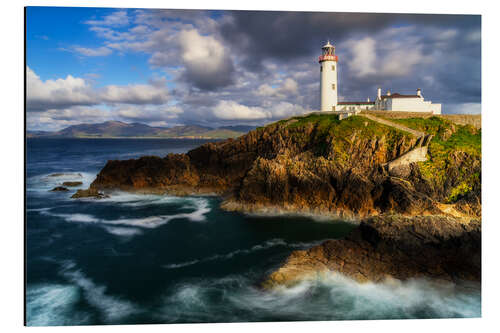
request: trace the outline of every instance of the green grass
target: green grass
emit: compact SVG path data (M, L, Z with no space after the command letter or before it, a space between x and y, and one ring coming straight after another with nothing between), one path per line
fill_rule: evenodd
M412 134L373 121L361 116L352 116L346 119L339 120L337 115L326 115L313 114L305 117L297 117L276 122L265 127L276 126L286 126L295 143L302 145L309 145L316 154L322 155L331 150L339 161L349 161L347 152L353 138L358 139L384 138L389 151L395 148L396 143L405 138L411 138ZM452 162L451 158L455 152L465 152L474 157L481 157L481 130L468 125L459 125L441 117L430 117L426 118L414 117L415 118L395 119L390 120L413 129L434 135L429 146L429 161L419 163L422 174L431 182L443 182L446 176L446 170ZM465 192L471 182L476 182L481 176L461 175L465 184L460 185L450 196L450 200L454 200ZM303 133L310 133L309 137ZM304 131L308 128L313 131ZM265 128L257 128L261 130Z
M343 120L339 120L338 116L329 114L321 115L317 114L313 114L305 117L297 117L280 121L268 126L286 126L294 142L300 146L308 146L316 155L325 156L332 150L336 160L340 162L345 162L349 161L350 157L347 152L352 144L351 140L380 138L384 137L389 150L393 149L396 143L405 137L410 138L412 135L404 131L378 123L361 116L352 116ZM311 133L308 135L303 135L306 133Z
M468 154L470 158L481 158L481 130L469 125L457 125L446 119L439 117L431 117L426 119L422 118L392 119L392 120L414 129L435 135L430 143L428 153L429 157L428 161L419 163L422 174L425 178L434 183L443 184L447 176L447 170L453 163L453 156L458 152L463 152ZM480 180L481 176L479 173L467 174L465 170L460 170L459 179L459 184L452 189L446 201L450 203L455 202L469 192L476 186L480 186Z

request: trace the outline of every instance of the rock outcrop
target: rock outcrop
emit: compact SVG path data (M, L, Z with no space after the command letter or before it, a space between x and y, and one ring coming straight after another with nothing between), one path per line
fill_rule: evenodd
M78 189L76 193L71 196L71 198L93 198L97 199L108 198L109 196L93 188L91 188L86 190Z
M65 192L70 190L65 187L61 186L57 186L53 188L49 191L54 192Z
M314 116L283 121L250 132L240 138L205 144L184 154L170 154L163 158L151 156L122 161L109 161L91 185L91 189L103 191L118 189L129 191L168 193L179 195L188 194L215 193L224 196L223 209L247 211L280 211L308 212L357 218L387 213L411 215L428 215L457 213L458 215L471 214L477 218L480 213L480 180L481 166L480 157L462 149L452 149L434 164L434 156L439 152L432 141L429 147L430 161L424 170L417 162L388 169L386 165L415 147L418 138L411 134L373 121L364 117L356 116L340 121L331 116ZM441 119L440 132L430 133L437 136L436 140L444 140L438 135L445 130L458 132L458 127ZM440 203L454 204L458 199L464 199L467 203L455 209L442 210ZM452 192L463 187L464 182L466 191L449 203ZM445 176L429 170L429 166L437 168ZM480 177L471 178L474 173Z
M365 219L356 229L343 239L327 241L308 250L294 251L280 268L271 274L263 283L263 287L271 288L277 285L292 285L302 279L332 271L339 272L360 281L379 281L390 278L403 280L418 277L426 277L451 281L467 280L480 281L481 275L481 224L479 220L459 220L447 217L423 216L410 218L398 216L384 216Z
M419 276L428 276L448 280L464 279L480 280L481 186L481 131L468 125L456 125L440 117L399 119L404 126L415 128L416 133L426 132L428 160L414 163L390 163L420 145L419 138L410 132L386 125L361 116L353 116L341 121L331 115L313 115L304 117L282 121L254 130L239 138L205 144L184 154L170 154L163 158L151 156L122 161L108 161L88 190L80 190L72 197L102 197L106 191L118 189L129 191L165 193L180 195L214 193L223 196L222 208L247 212L297 212L363 219L358 228L344 239L328 241L309 250L293 252L283 267L271 274L264 284L267 288L279 284L291 284L307 275L330 271L338 271L360 280L380 280L386 277L402 279Z
M62 183L63 186L74 187L79 186L83 184L81 181L67 181Z

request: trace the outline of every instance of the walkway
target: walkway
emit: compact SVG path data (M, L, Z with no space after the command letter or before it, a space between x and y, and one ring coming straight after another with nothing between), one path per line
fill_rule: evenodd
M389 126L408 132L416 136L417 137L422 137L426 135L426 133L422 132L409 128L405 126L388 120L373 116L374 115L364 114L362 113L358 115L364 117L365 117L373 121Z

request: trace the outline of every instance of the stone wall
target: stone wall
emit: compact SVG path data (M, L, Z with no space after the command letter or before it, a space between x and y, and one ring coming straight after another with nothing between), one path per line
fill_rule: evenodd
M427 160L427 154L428 146L418 147L413 149L390 162L386 164L389 172L394 168L416 162L422 162Z

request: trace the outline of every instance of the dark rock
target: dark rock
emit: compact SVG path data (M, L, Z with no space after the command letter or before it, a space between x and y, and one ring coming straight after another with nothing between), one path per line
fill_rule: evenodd
M95 198L97 199L108 198L109 196L93 188L90 188L86 190L79 189L76 193L71 196L71 198Z
M83 184L81 181L66 181L68 182L63 182L62 186L74 187L79 186Z
M50 177L58 177L69 176L82 178L82 174L80 173L54 173L47 176Z
M423 216L410 218L399 216L384 216L364 219L359 226L344 239L327 241L308 250L294 251L280 268L271 274L262 285L267 288L282 284L291 285L308 276L324 272L339 272L360 281L380 281L390 277L402 280L418 277L426 277L451 281L462 280L481 281L481 222L477 220L460 220L437 216Z
M65 187L61 186L57 186L50 190L52 192L65 192L70 190Z
M452 190L465 181L474 183L474 189L480 190L480 180L468 180L465 175L481 174L480 157L457 151L442 168L444 175L442 181L430 183L422 174L419 164L415 163L396 168L389 173L383 165L411 149L416 143L416 138L386 126L375 124L365 125L366 119L358 121L353 116L340 123L332 122L333 129L326 133L322 131L319 123L312 122L299 126L294 126L300 121L296 119L285 122L278 122L235 139L205 144L184 154L170 154L163 158L151 156L121 161L108 161L89 188L100 190L117 189L128 191L153 192L180 194L214 193L224 195L223 208L250 212L277 208L297 212L310 212L359 218L388 213L395 213L407 215L429 215L471 212L480 216L480 208L466 206L470 202L461 203L463 210L442 210L440 204L446 202ZM349 123L348 130L342 127ZM335 131L338 127L345 132Z

